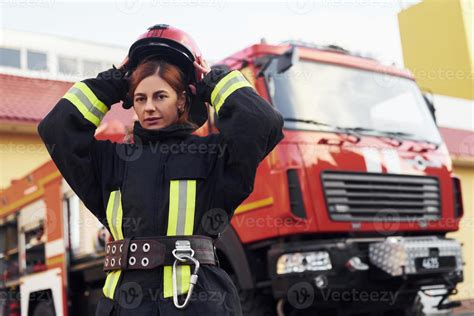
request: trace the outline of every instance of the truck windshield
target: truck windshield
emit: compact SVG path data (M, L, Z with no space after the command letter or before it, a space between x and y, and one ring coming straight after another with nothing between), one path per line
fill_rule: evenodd
M361 134L370 134L379 136L390 135L396 135L400 138L431 142L438 144L442 141L435 123L419 89L414 81L405 78L369 71L335 65L304 61L300 61L294 65L287 71L281 74L269 73L266 77L272 101L285 118L291 118L285 121L285 127L289 129L331 131L333 126L357 130ZM311 121L322 122L325 124L311 124Z

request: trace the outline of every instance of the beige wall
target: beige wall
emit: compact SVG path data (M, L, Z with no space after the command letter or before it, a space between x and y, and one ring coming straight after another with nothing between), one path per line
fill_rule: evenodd
M10 185L12 179L17 179L23 177L37 167L50 159L50 157L43 143L37 134L19 134L4 132L0 132L0 189L4 189Z

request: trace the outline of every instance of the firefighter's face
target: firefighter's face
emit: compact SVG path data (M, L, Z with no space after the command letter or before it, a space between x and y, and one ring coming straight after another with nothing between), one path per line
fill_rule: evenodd
M166 127L175 123L178 119L180 112L184 111L185 104L186 100L184 91L179 94L163 79L157 75L154 75L147 77L140 82L134 92L133 101L135 111L142 127L148 129L160 129Z

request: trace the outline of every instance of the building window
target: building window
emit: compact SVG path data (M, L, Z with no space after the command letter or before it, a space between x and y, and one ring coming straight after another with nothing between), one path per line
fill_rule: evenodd
M58 71L63 74L70 75L74 75L74 76L78 75L78 64L76 59L67 57L59 57L58 60Z
M87 77L96 77L98 73L104 70L102 67L100 62L94 61L89 61L85 60L83 63L83 75Z
M48 69L47 64L47 57L46 53L36 52L28 50L27 53L27 65L28 69L33 70L39 71L40 70L46 70Z
M2 48L0 48L0 65L2 66L6 66L10 67L19 68L21 67L20 56L20 50L16 49Z

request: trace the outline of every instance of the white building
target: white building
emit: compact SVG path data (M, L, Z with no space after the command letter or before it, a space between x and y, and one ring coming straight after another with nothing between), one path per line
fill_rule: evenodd
M94 77L100 72L110 68L113 64L118 65L128 53L128 48L126 47L102 44L69 38L35 33L19 31L0 29L0 73L21 76L74 82L89 77Z

